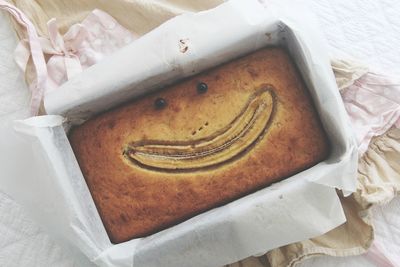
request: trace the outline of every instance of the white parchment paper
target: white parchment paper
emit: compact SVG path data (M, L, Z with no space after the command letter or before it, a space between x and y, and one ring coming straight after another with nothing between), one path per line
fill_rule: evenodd
M357 166L357 155L355 141L333 75L323 39L313 25L312 16L289 0L259 2L260 1L229 1L214 9L194 14L186 14L170 20L112 56L93 66L60 88L45 96L45 108L49 115L16 122L14 128L30 142L25 152L34 155L35 164L30 164L26 171L24 195L13 196L28 207L39 222L55 235L73 243L92 260L102 266L165 267L189 266L221 266L255 254L263 253L275 247L320 235L343 223L345 219L335 188L343 189L346 193L354 191ZM117 245L110 243L67 138L65 128L72 124L80 123L94 114L117 105L127 100L208 68L268 45L280 45L286 47L300 70L313 98L332 145L332 153L327 160L288 179L223 206L201 214L187 221L148 237L133 240Z

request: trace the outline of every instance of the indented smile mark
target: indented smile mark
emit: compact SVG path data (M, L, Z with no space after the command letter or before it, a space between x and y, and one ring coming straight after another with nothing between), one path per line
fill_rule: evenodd
M214 167L236 159L243 155L253 147L264 135L271 124L275 113L276 105L276 98L271 85L263 85L260 89L256 90L249 98L244 107L236 118L224 128L218 130L211 135L203 138L189 141L175 141L147 140L135 142L128 144L123 153L132 162L144 168L160 171L176 171L180 172L197 170Z

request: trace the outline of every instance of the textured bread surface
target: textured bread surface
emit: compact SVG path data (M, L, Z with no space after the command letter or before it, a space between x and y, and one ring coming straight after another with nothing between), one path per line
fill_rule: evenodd
M325 159L329 152L329 144L309 94L299 74L285 50L276 48L265 48L192 77L97 116L74 128L69 136L72 147L102 220L112 242L117 243L149 235L183 221L212 208L219 206L253 192L308 168ZM207 84L208 90L199 92L197 88L199 83ZM163 97L165 106L155 106L154 101Z

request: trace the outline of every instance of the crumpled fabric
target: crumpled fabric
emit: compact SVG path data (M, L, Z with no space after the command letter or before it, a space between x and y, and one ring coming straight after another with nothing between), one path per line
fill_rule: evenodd
M398 195L400 191L400 129L394 126L383 135L374 138L365 154L362 157L359 162L358 173L359 172L356 198L359 203L366 207L377 204L378 205L383 205L391 201L394 197Z
M45 94L56 89L65 82L108 55L138 38L138 36L132 33L120 25L116 20L106 13L98 9L94 9L82 22L72 25L64 35L61 35L58 28L56 19L52 18L47 22L48 38L42 37L38 38L41 46L42 52L47 58L47 83L45 89ZM28 61L30 57L34 58L29 51L30 42L23 38L16 49L15 53L16 63L24 73L27 69Z
M52 18L46 23L47 29L48 37L38 36L35 26L23 12L15 6L3 0L0 0L0 8L8 12L15 18L15 22L23 27L16 27L21 31L19 36L27 35L27 38L22 38L15 52L15 58L16 62L26 76L32 96L31 107L31 115L38 115L40 109L43 96L47 93L57 88L71 78L80 73L86 68L100 61L103 57L108 55L138 38L138 36L132 33L119 24L116 20L106 13L100 10L96 9L89 13L83 21L77 24L73 24L63 36L60 34L56 19Z
M4 10L10 14L21 27L19 27L20 30L26 32L27 38L30 44L29 48L25 53L26 55L31 54L33 55L32 60L33 69L31 68L35 75L35 78L31 82L29 88L32 94L31 98L30 107L30 111L31 115L37 115L39 110L40 105L45 89L47 81L47 70L45 66L45 59L43 54L41 51L41 46L38 37L37 33L34 26L27 16L20 10L6 1L4 0L0 0L0 9Z
M384 134L387 131L394 125L400 128L400 79L392 77L388 77L378 74L369 72L356 80L352 85L341 91L343 101L351 122L354 128L354 132L359 146L359 154L362 155L367 149L372 137Z
M335 75L337 85L340 91L341 90L350 86L354 84L354 82L360 78L368 72L368 67L364 65L354 61L347 59L335 59L331 61L332 68Z

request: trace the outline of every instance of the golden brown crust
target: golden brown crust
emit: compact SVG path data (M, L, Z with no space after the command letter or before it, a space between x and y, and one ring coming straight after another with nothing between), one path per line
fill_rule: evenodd
M329 150L328 142L309 95L302 80L286 52L279 48L267 48L207 71L96 117L73 129L70 135L71 144L106 229L112 242L117 243L134 238L146 236L180 222L202 212L229 202L314 165L327 157ZM167 101L167 106L160 109L154 108L154 100L160 97ZM200 81L208 84L208 92L200 94L195 88ZM252 102L256 90L261 90L260 96Z

